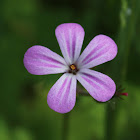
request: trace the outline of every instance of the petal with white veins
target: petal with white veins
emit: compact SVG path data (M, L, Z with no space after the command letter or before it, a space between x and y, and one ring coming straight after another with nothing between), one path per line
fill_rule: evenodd
M72 110L75 105L76 99L76 83L77 85L76 77L75 75L67 73L63 74L53 86L50 90L47 97L47 102L50 108L57 112L62 113L66 113Z
M116 88L116 86L114 82L111 78L106 75L99 72L94 71L94 70L87 69L83 69L79 71L77 75L77 79L89 93L92 97L98 101L103 102L105 102L111 99L115 92Z
M37 75L54 74L58 73L62 73L67 71L68 67L64 59L60 56L49 49L45 47L37 45L35 46L34 46L28 49L24 56L24 60L23 60L25 68L26 68L29 73Z
M56 37L58 41L61 51L68 65L71 64L75 63L75 62L78 58L80 54L81 49L83 42L84 38L84 34L85 34L84 30L81 25L80 25L76 23L66 23L59 25L56 29L55 31Z
M77 62L79 68L91 68L93 67L101 64L111 60L114 59L114 58L117 54L117 46L115 42L109 37L105 35L96 35L98 36L94 37L85 49L79 58Z

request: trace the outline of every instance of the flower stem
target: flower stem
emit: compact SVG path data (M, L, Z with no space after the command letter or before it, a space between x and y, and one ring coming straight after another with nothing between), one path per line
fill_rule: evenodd
M126 79L128 63L128 58L130 53L130 49L134 35L135 28L137 17L137 13L139 9L138 4L139 6L140 2L139 0L132 0L130 1L126 0L122 0L122 7L120 15L121 24L119 36L118 42L119 52L118 56L119 60L118 63L120 64L116 66L119 67L115 70L113 71L117 71L117 75L119 76L119 81L116 82L120 84L120 85L123 84ZM105 139L108 140L116 140L117 138L117 133L118 115L121 108L121 103L120 105L117 101L116 105L117 104L115 109L112 109L111 104L107 104L106 111L106 133Z
M63 114L63 129L62 136L62 140L68 140L69 124L69 117L70 113L65 113L67 114Z
M111 106L111 104L107 104L106 111L107 111L106 114L106 129L105 133L106 131L105 137L106 135L106 140L112 140L116 139L114 138L116 134L115 135L116 131L116 127L115 129L116 125L116 118L117 110L119 110L115 108L114 110Z

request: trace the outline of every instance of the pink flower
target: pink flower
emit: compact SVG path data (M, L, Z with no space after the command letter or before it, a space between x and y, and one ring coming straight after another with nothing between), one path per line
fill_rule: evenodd
M115 92L116 86L113 80L108 76L96 71L89 69L91 68L111 60L116 56L117 52L117 46L113 40L109 37L104 35L98 35L92 39L80 56L80 53L83 42L85 33L83 28L79 24L73 23L65 23L58 26L55 31L56 37L58 41L60 48L64 58L63 58L54 52L47 48L39 45L34 46L28 49L24 56L24 64L29 73L36 75L45 75L50 74L63 73L63 74L52 87L49 92L47 97L47 101L50 108L57 112L62 113L66 113L72 110L75 105L76 99L76 91L77 79L95 100L102 102L105 102L111 99Z

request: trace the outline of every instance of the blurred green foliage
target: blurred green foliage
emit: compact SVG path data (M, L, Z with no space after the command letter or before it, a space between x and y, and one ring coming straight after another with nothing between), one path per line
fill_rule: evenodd
M140 136L139 129L140 131L140 102L140 82L139 80L140 76L139 72L140 64L139 60L140 56L140 0L92 0L81 1L69 0L45 0L1 0L0 3L0 48L0 65L1 81L0 104L0 140L62 140L63 115L55 112L48 107L46 99L48 92L50 88L60 76L60 74L56 75L36 76L29 74L24 67L23 62L24 54L29 47L37 44L45 46L61 55L59 47L54 34L55 29L60 23L75 22L82 25L86 33L83 46L83 50L91 39L98 34L104 34L109 36L114 39L118 46L118 56L112 61L94 68L108 75L114 79L117 85L122 85L130 95L122 100L115 102L115 107L118 106L118 110L115 117L116 123L114 123L111 118L107 124L106 121L106 104L99 104L89 97L79 97L75 107L70 114L68 138L70 140L100 140L105 139L107 126L108 123L115 127L115 133L112 132L114 139L125 140L137 140ZM110 106L114 106L113 102Z

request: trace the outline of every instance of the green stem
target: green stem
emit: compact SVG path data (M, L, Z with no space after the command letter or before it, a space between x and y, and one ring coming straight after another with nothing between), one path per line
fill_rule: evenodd
M62 136L62 140L68 140L69 124L69 117L70 113L65 113L67 114L63 114L63 129Z
M130 49L132 42L134 34L136 24L137 16L138 5L140 4L139 0L134 0L130 1L126 0L122 0L122 8L120 16L121 21L121 25L120 30L118 44L119 51L118 58L118 68L115 69L116 72L119 77L119 82L117 81L119 84L123 84L126 79L128 63L129 53L130 55ZM121 108L121 104L118 104L118 101L115 109L112 109L112 108L111 104L107 104L106 111L106 132L105 139L108 140L113 140L117 139L117 133L118 115ZM128 9L131 10L131 14L129 15L127 15ZM130 7L127 6L130 5ZM128 3L129 2L131 3ZM130 8L132 9L129 9Z
M108 103L106 109L107 110L106 115L106 140L114 140L115 135L116 131L115 130L116 122L116 118L117 110L112 108L111 106L112 105Z

